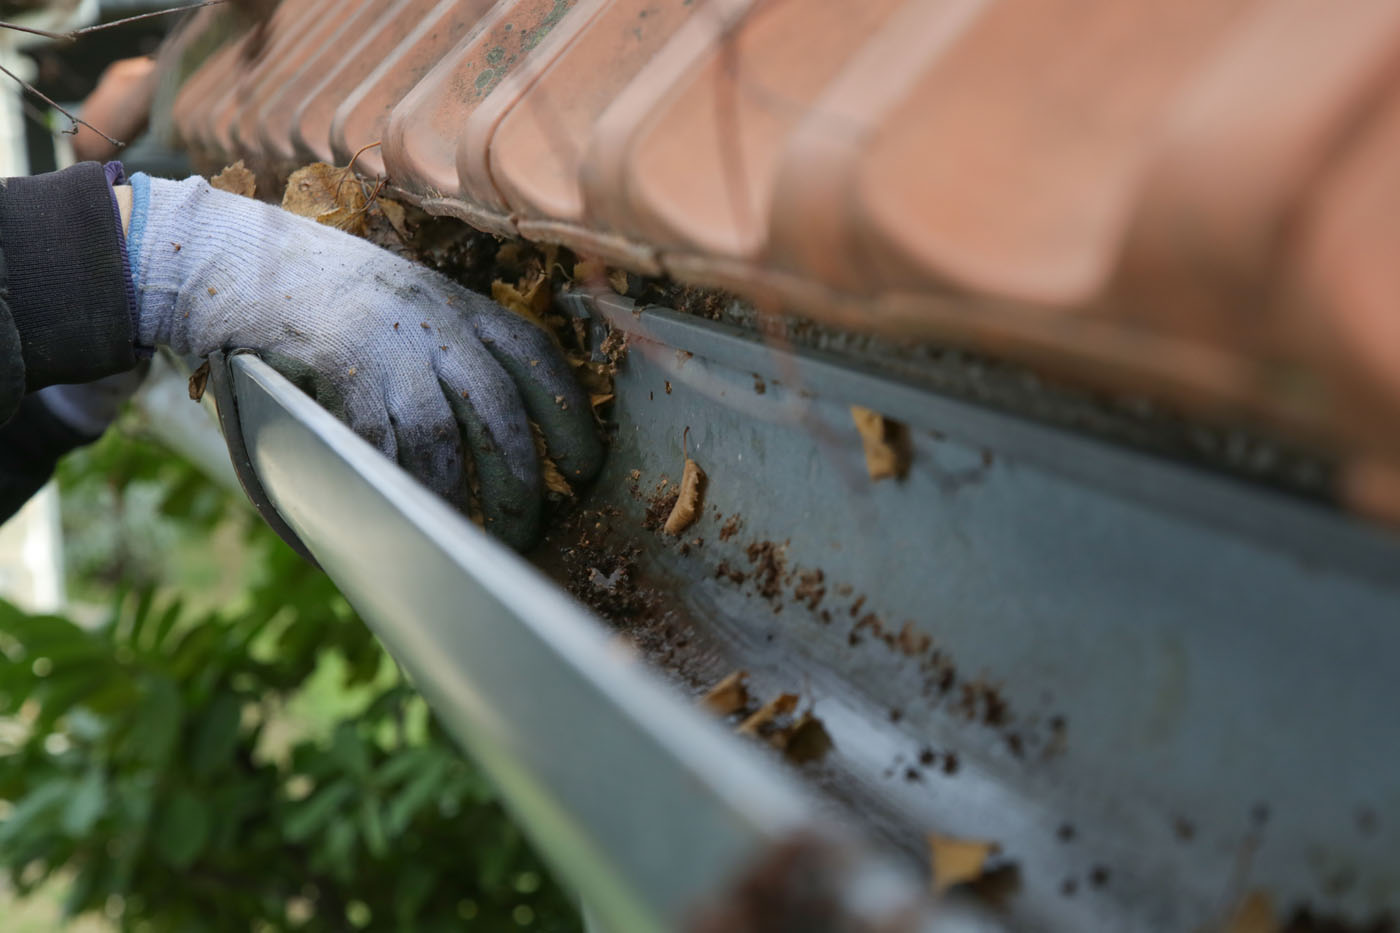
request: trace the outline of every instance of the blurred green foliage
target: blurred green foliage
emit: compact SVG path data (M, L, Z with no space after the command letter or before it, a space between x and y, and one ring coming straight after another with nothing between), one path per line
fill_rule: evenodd
M106 608L85 621L29 615L0 602L0 866L22 896L56 875L71 878L66 908L70 915L99 910L128 930L576 930L580 924L572 907L503 813L484 779L458 752L363 624L322 574L307 565L192 466L154 444L111 432L101 443L69 457L60 471L70 535L110 534L106 546L75 549L80 591L89 599L105 593ZM192 575L206 582L190 588L188 554L203 550L205 567Z

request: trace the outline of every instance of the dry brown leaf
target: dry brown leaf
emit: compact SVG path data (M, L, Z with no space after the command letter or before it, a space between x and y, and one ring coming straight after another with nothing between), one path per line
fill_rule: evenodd
M796 694L782 693L750 716L738 727L737 733L747 735L757 735L759 730L770 723L779 716L788 714L795 710L799 699Z
M210 362L206 359L190 376L188 388L190 400L197 402L201 401L206 390L211 371Z
M625 270L618 269L614 269L607 274L607 280L614 291L621 295L625 295L628 290L628 276Z
M576 369L575 376L583 387L593 396L602 395L610 395L613 391L613 376L614 368L610 363L592 361L571 356L569 363Z
M591 395L590 398L591 407L597 408L614 400L615 396L613 393L605 393L607 394Z
M808 711L803 714L794 725L775 736L773 740L775 745L781 748L788 760L799 765L821 759L833 746L832 740L820 719Z
M889 478L902 478L907 474L911 454L907 428L900 423L887 418L871 409L853 405L851 409L853 420L862 440L869 475L873 481Z
M513 284L497 279L492 282L492 298L507 309L547 329L543 316L549 307L552 296L549 277L542 271L517 284Z
M381 196L376 201L381 213L384 215L400 238L406 241L411 237L407 228L407 212L403 205L398 202Z
M241 159L226 167L219 173L210 179L210 186L216 189L254 199L256 192L256 186L255 175L246 167L245 162Z
M709 690L701 701L701 705L716 715L727 716L740 711L748 705L749 699L746 683L748 673L740 669L728 675Z
M1223 929L1222 933L1276 933L1280 929L1271 899L1267 893L1256 890L1248 893L1240 903Z
M983 876L988 859L999 849L996 843L982 840L963 839L928 833L927 840L930 853L933 891L938 896L955 886L975 881Z
M366 235L369 230L366 214L367 197L359 180L348 167L341 168L317 161L298 170L289 178L282 204L283 208L300 216L308 217L326 225L360 236Z
M547 443L542 430L536 422L530 421L535 446L540 463L543 482L548 491L571 497L573 496L573 490L565 477L552 459L548 456Z
M701 506L706 476L704 472L693 459L686 458L678 497L663 527L665 534L678 535L692 524L698 516Z

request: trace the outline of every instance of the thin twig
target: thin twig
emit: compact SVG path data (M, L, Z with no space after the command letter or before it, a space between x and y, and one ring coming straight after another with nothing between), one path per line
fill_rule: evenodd
M381 146L382 140L366 144L356 151L347 165L346 170L349 173L353 173L355 163L361 154L370 149Z
M66 38L75 39L91 33L113 28L134 22L174 13L181 13L227 2L227 0L203 0L200 2L136 15L107 23L99 24L81 28L67 34Z
M0 21L0 28L4 28L19 32L35 35L55 40L65 40L69 38L68 34L58 33L4 21Z
M174 13L180 13L227 2L229 0L202 0L202 2L145 13L110 22L85 27L65 33L60 33L0 20L0 28L5 28L58 41L72 41L84 36L138 21Z
M68 130L61 131L67 135L76 135L79 125L84 126L101 136L112 145L118 148L124 148L126 144L107 135L91 124L73 114L33 86L5 67L0 64L0 71L21 85L23 89L36 96L71 120L74 125Z

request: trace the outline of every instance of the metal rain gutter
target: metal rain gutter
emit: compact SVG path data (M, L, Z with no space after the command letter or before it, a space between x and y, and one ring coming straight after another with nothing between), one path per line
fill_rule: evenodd
M805 839L835 840L839 834L821 826L814 803L789 778L662 685L627 646L524 560L458 515L260 360L246 354L231 361L243 434L258 476L276 507L419 688L447 729L491 776L524 829L609 931L677 929L689 923L697 907L722 893L745 866L761 865L766 852ZM919 887L894 870L852 854L843 842L831 841L850 910L875 922L902 916L905 929L917 928Z

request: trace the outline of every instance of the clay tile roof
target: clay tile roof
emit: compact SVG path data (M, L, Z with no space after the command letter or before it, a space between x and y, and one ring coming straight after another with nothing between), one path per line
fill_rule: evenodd
M1400 279L1390 271L1400 247L1400 95L1400 6L1390 0L1179 0L1163 3L1081 0L283 0L258 55L233 36L185 84L173 112L187 145L210 167L241 157L280 174L312 158L345 161L364 145L382 141L357 164L410 199L493 232L555 242L623 266L728 288L847 327L970 344L1112 390L1152 393L1209 414L1260 419L1337 452L1367 477L1400 473Z

